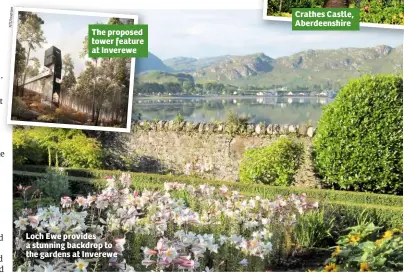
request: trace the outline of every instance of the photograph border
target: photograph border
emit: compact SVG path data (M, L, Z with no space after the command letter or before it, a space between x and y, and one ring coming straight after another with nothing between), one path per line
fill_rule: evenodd
M281 21L288 22L292 23L292 18L287 17L275 16L268 16L267 13L268 0L264 0L263 3L263 19L269 21ZM404 30L404 25L381 24L373 23L364 23L360 22L360 27L364 27L368 28L368 27L372 28L391 29L399 29ZM323 30L326 31L330 31L328 30ZM316 31L320 31L322 30L318 30Z
M134 89L134 83L136 58L131 58L130 78L128 102L128 110L126 126L125 128L85 125L77 125L58 123L37 122L27 121L19 121L11 119L12 110L13 92L15 57L16 44L18 24L18 13L21 11L58 14L77 15L87 16L108 17L113 17L129 19L133 19L135 24L139 24L139 20L137 15L123 14L110 13L81 11L57 9L27 8L23 7L13 7L12 10L12 30L11 66L10 67L8 103L7 124L12 125L28 126L47 127L73 129L116 132L124 132L129 133L131 130Z

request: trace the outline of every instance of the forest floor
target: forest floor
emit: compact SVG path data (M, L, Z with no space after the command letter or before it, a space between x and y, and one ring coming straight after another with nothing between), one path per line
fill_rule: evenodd
M81 125L88 124L91 122L89 115L83 112L77 111L72 108L65 106L57 107L54 103L45 101L41 101L40 95L34 92L25 89L23 97L13 97L12 115L14 120L42 122L54 123L73 124Z

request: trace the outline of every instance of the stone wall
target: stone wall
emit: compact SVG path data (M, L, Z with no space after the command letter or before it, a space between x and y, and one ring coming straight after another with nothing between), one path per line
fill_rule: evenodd
M262 124L248 124L244 130L232 132L227 124L211 124L184 122L164 121L153 122L141 121L133 124L131 133L117 135L118 142L125 145L120 150L125 152L119 156L130 158L137 158L139 171L184 173L187 163L197 162L214 167L211 171L204 173L203 176L214 179L237 181L239 166L243 153L247 148L268 146L283 135L294 135L304 144L306 153L304 161L295 178L296 184L306 186L314 187L318 185L317 181L314 175L310 158L311 146L311 139L315 132L315 128L303 125L281 125L273 124L266 126ZM109 144L111 150L119 146L112 140Z
M53 83L53 76L52 72L47 71L38 75L27 80L24 86L25 89L36 92L36 93L41 94L42 98L47 101L52 101Z

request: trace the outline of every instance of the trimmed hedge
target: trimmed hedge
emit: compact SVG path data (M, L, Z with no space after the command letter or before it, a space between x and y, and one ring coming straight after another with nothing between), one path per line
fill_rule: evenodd
M383 194L344 191L317 189L311 189L295 187L281 186L273 186L254 184L249 185L232 182L216 180L210 180L202 179L190 176L179 176L139 173L130 173L132 177L132 181L136 181L136 184L142 183L161 184L165 182L180 182L190 184L199 184L208 183L215 186L225 185L234 190L236 190L264 196L270 196L306 193L308 197L322 202L325 200L328 202L345 202L398 207L403 207L403 198L399 196ZM72 177L78 177L73 180L81 182L81 187L88 186L88 178L96 179L91 184L97 183L102 185L105 176L118 176L124 171L106 170L76 169L65 168L65 172ZM16 174L22 174L22 172L44 173L47 166L14 166L15 176L14 184L30 184L29 179L24 182L21 178L17 178ZM72 192L77 193L79 186L74 183ZM84 191L80 190L80 193Z
M301 163L302 156L304 152L304 147L302 143L287 137L282 137L277 141L269 146L247 149L244 153L240 165L240 182L247 184L255 184L259 183L276 186L288 186L292 184L294 175L295 175Z
M384 75L366 76L359 79L351 80L338 94L335 100L326 107L318 123L316 134L313 140L314 163L318 173L322 178L322 184L329 188L402 195L403 191L403 82L402 76Z

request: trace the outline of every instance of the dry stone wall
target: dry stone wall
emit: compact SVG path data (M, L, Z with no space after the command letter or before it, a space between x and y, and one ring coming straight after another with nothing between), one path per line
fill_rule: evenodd
M244 151L250 148L270 145L284 135L293 135L304 144L306 153L304 162L295 178L296 184L305 186L316 187L318 184L314 174L310 158L311 148L311 140L315 133L315 127L300 125L273 124L269 125L259 124L248 124L244 130L232 132L229 125L223 124L165 121L141 121L133 124L131 133L118 135L121 143L125 143L125 157L130 158L138 158L138 166L140 170L154 172L166 171L176 173L184 173L187 164L194 162L211 166L211 170L202 174L204 177L223 180L238 181L239 165Z

